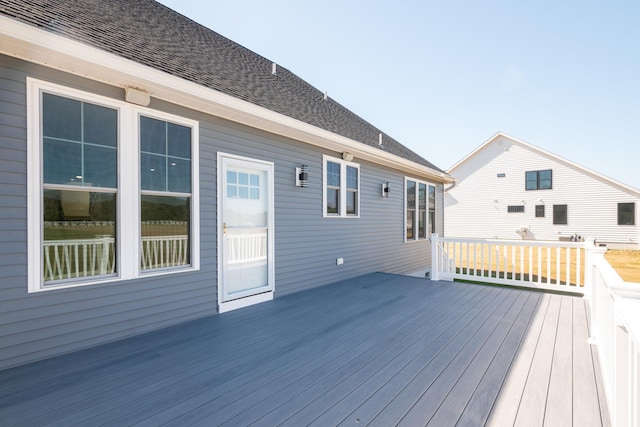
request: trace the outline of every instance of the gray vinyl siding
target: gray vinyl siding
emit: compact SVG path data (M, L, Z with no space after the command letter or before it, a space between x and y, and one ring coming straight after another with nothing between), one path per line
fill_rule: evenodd
M404 199L402 171L395 171L355 159L360 165L360 218L322 218L322 154L340 157L339 153L321 150L301 143L153 99L150 108L200 121L200 271L195 271L27 294L27 152L26 81L27 76L121 100L125 97L122 89L80 78L8 57L0 56L0 192L3 206L0 210L0 322L0 370L217 313L217 232L216 227L217 153L222 152L275 162L275 297L371 272L408 273L430 266L429 241L404 243L403 238ZM309 188L299 188L294 185L294 170L301 164L309 165ZM438 228L442 230L442 185L438 184L439 203L437 207ZM380 197L380 185L387 181L391 182L391 198ZM337 257L344 257L344 265L336 266Z

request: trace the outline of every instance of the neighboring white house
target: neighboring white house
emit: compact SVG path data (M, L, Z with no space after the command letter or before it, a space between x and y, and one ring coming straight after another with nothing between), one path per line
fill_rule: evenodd
M456 183L445 189L445 234L449 237L548 240L569 240L578 238L591 237L611 248L640 249L640 191L520 140L502 133L498 133L446 171L456 179Z

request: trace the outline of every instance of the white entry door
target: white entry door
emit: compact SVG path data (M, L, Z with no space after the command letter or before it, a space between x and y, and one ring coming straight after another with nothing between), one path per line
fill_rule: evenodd
M218 224L220 228L218 249L219 259L219 307L222 312L271 299L274 290L273 255L273 164L237 156L219 154L219 189Z

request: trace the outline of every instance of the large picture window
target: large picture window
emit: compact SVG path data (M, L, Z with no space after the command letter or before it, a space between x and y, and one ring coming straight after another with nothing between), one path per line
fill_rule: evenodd
M327 156L323 156L323 163L324 172L323 177L323 217L359 217L359 165L355 163Z
M405 241L426 239L429 233L435 233L435 186L428 183L416 180L405 178Z
M197 122L160 113L108 98L28 78L29 162L29 291L33 292L138 277L145 273L199 268L193 253L196 247L197 187L193 178L197 169Z

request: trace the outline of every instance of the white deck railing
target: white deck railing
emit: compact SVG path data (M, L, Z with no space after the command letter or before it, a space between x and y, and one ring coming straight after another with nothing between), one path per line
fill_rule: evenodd
M115 238L107 236L100 236L93 239L45 240L43 244L43 254L44 276L45 281L70 279L98 275L114 274L116 265L115 248ZM184 265L189 262L188 235L178 235L176 236L157 236L141 237L141 269L157 268Z
M508 241L442 238L435 234L431 236L432 248L432 280L448 280L461 279L583 294L590 310L590 342L597 346L597 354L604 385L604 390L613 426L640 426L640 284L625 283L603 256L607 249L595 247L588 238L585 243L525 241Z
M603 379L605 393L611 416L612 426L640 426L640 284L625 283L604 257L605 250L593 248L589 250L589 279L591 283L588 299L591 317L591 343L597 346L597 352Z
M432 279L437 280L450 280L459 279L535 288L584 294L584 243L525 241L502 241L487 239L442 238L435 234L431 236L432 246Z

